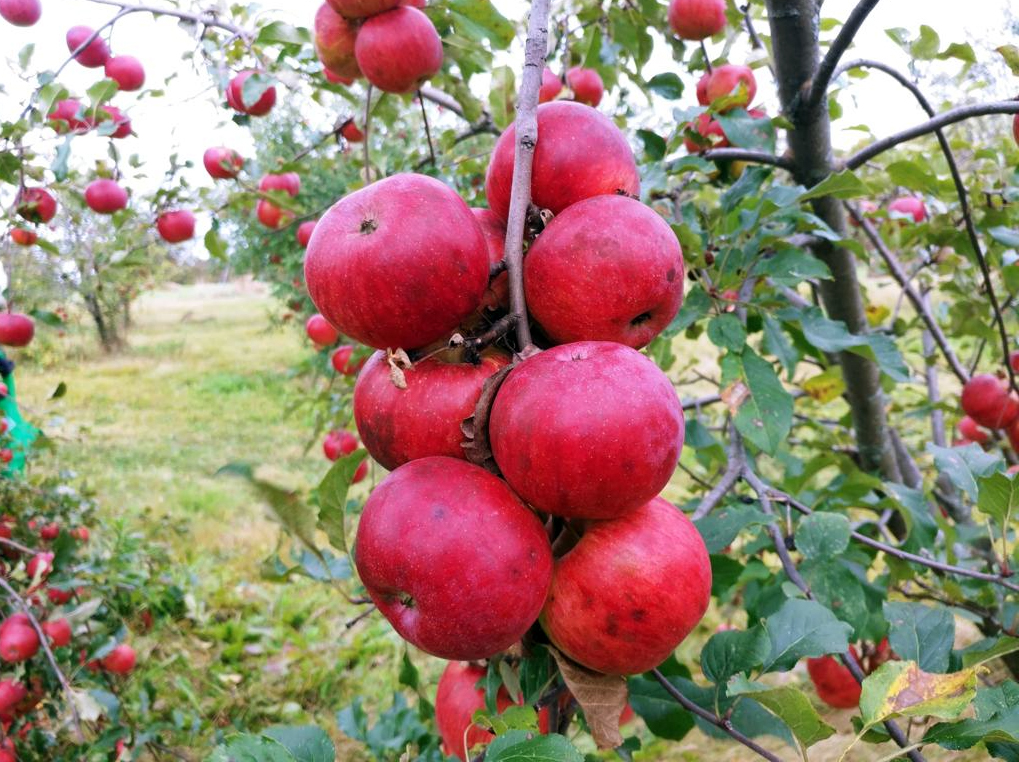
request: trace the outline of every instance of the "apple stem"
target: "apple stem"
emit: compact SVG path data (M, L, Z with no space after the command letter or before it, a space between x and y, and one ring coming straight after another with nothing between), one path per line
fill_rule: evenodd
M436 164L436 160L432 138L431 136L429 122L425 105L425 100L420 89L417 94L421 110L428 147L430 162L434 168Z
M713 67L706 46L705 42L702 38L700 41L700 46L704 60L707 73L710 74L713 72Z

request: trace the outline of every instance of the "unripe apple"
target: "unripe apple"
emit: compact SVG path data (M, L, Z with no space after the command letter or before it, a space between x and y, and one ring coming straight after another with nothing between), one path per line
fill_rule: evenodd
M209 175L216 179L232 179L236 177L243 167L244 161L240 154L232 149L224 147L211 147L204 152L203 163Z
M617 342L635 348L646 346L672 321L682 304L685 269L681 248L673 230L657 213L640 202L624 196L597 196L570 206L550 222L529 250L524 265L525 292L529 309L549 337L559 343L594 340Z
M14 228L11 232L11 238L13 242L21 246L30 246L36 243L38 239L38 235L34 231L24 228Z
M329 4L336 12L349 19L361 19L378 15L394 8L401 4L398 0L329 0Z
M517 642L535 621L547 596L552 570L551 548L542 523L501 480L478 466L454 458L432 457L409 462L392 472L368 497L357 531L355 559L360 579L378 608L404 639L426 652L445 659L470 661L490 657Z
M531 187L532 201L536 205L557 215L572 204L597 195L639 195L640 183L635 160L626 138L609 118L589 106L569 101L557 101L537 106L538 131L541 137L535 148ZM503 220L507 220L511 192L515 145L515 125L510 125L497 140L486 175L486 196L490 208Z
M17 706L27 697L27 691L23 683L13 679L0 680L0 719L4 722L9 722L13 720L17 710Z
M348 120L341 128L340 133L348 142L353 143L363 142L365 135L357 126L353 120Z
M298 226L295 234L297 241L302 248L307 248L309 242L312 234L316 226L318 220L307 220Z
M355 42L359 27L342 16L328 4L323 3L316 13L314 25L314 38L316 54L326 69L339 76L355 78L361 74L355 55Z
M957 428L960 435L967 440L979 444L983 444L987 442L990 437L989 433L980 428L975 420L968 416L964 416L958 423Z
M714 68L706 84L705 93L708 104L725 97L728 101L722 112L738 107L747 107L753 100L756 94L756 81L752 70L748 66L729 64L725 64Z
M702 40L712 36L722 31L726 25L725 8L725 0L671 0L668 9L668 23L678 37L688 40Z
M338 339L339 335L338 331L320 314L314 314L306 321L306 332L309 339L318 345L327 346L334 344Z
M94 181L87 186L84 195L87 205L94 211L101 214L112 214L125 208L128 203L128 194L118 183L111 179L101 178Z
M443 60L442 42L430 19L421 11L412 7L401 6L366 20L356 34L355 55L359 68L369 82L384 92L405 93L415 91L441 68Z
M54 647L65 647L70 644L72 637L72 633L70 625L66 618L60 618L55 620L42 623L42 629L51 642Z
M23 27L31 26L38 22L42 13L41 0L0 0L0 16L13 25Z
M978 424L990 429L1005 429L1019 418L1019 401L1010 392L1008 383L996 376L988 374L979 374L972 377L963 387L961 398L961 405L965 413Z
M121 644L117 646L101 660L101 664L104 669L114 674L123 675L129 674L134 668L136 664L136 654L134 650L130 645L125 644Z
M277 206L270 201L263 199L258 202L256 211L259 222L266 227L273 230L286 226L292 222L295 216L292 211Z
M16 663L27 660L36 654L40 645L39 637L34 628L29 624L13 623L0 629L0 658L7 662Z
M595 107L599 105L604 93L603 81L597 71L593 69L576 66L568 70L566 76L566 82L574 94L574 100Z
M651 670L665 660L695 627L708 607L711 591L711 566L706 546L692 522L674 506L658 496L642 506L611 520L592 522L586 527L577 545L556 561L551 589L540 619L543 628L558 649L588 668L608 674L631 675Z
M917 196L905 196L897 198L890 203L888 207L889 212L904 216L911 216L916 223L922 222L928 218L928 214L926 206L923 199Z
M389 471L412 460L433 456L466 457L461 444L464 438L460 423L473 414L485 381L509 362L509 357L500 352L487 352L479 364L445 362L437 357L426 358L403 372L407 388L398 388L392 381L385 353L377 352L371 356L358 377L354 392L353 408L356 425L366 448L375 460Z
M539 90L539 103L545 103L554 100L561 91L563 87L562 83L558 77L546 66L543 70L541 84Z
M259 182L258 189L263 192L276 191L284 191L292 197L296 197L300 191L301 183L301 179L299 174L295 172L286 172L288 173L274 174L270 173L263 176Z
M23 187L16 198L16 212L23 218L31 222L44 224L50 222L55 215L57 207L56 199L48 190L38 187Z
M31 343L34 336L34 321L29 316L18 313L0 313L0 345L16 347L23 347Z
M504 259L506 228L505 223L495 213L488 209L478 208L471 209L480 226L484 235L491 265L495 265ZM490 281L484 295L482 305L487 309L509 308L509 292L508 273L503 271Z
M105 64L105 74L107 78L115 80L121 91L135 91L141 89L145 81L145 74L143 66L137 58L127 55L109 57Z
M827 704L835 708L854 708L858 706L861 694L861 685L857 682L848 668L833 656L828 655L821 657L807 659L808 673L816 689L819 698ZM854 645L850 649L859 662L859 655Z
M58 101L47 116L47 120L52 128L59 133L73 132L79 135L87 132L95 126L94 121L84 114L81 102L76 99L70 98Z
M190 239L194 236L196 220L193 214L186 210L175 210L162 213L157 219L157 230L160 236L168 243L179 243Z
M105 105L99 111L100 114L108 115L109 119L116 128L109 137L116 139L120 139L128 137L132 132L131 120L117 107L109 105Z
M355 375L365 366L366 359L362 359L356 362L352 362L352 357L355 348L351 345L342 345L335 350L330 357L330 361L335 371L344 375L350 376Z
M482 230L462 198L438 180L417 174L397 174L347 195L326 212L313 233L305 259L305 276L309 293L319 312L344 334L375 348L419 348L444 337L479 307L488 282L489 260Z
M236 111L254 116L262 116L268 113L276 103L276 88L271 85L265 89L254 103L249 103L244 97L244 84L252 76L259 72L252 70L245 70L236 75L230 82L226 93L228 105Z
M75 60L80 64L88 68L98 68L104 66L110 55L107 44L98 34L88 45L74 56ZM72 54L91 37L95 34L95 30L86 26L74 26L66 33L66 40L68 51Z

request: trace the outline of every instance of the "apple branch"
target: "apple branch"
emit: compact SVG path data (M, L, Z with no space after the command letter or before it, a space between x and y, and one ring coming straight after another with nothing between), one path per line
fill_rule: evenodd
M733 489L742 475L746 465L745 452L741 436L736 428L734 423L730 421L729 426L729 432L730 441L728 451L728 461L723 475L715 485L704 497L690 518L695 521L706 516L713 510L729 491Z
M219 28L245 40L250 41L254 35L249 31L229 22L221 20L216 13L199 13L183 11L165 7L131 3L120 0L88 0L89 2L121 8L121 15L142 12L151 13L156 16L169 16L193 23L208 27ZM86 47L94 37L86 41L82 46Z
M791 172L794 168L794 162L788 158L757 151L735 148L717 148L705 150L699 154L703 158L711 160L736 160L774 166Z
M524 67L518 99L515 126L515 147L513 176L504 252L509 282L511 314L516 318L516 332L519 354L525 355L533 350L523 286L523 241L527 215L531 200L531 185L534 150L539 138L537 119L538 93L546 57L548 32L549 0L533 0L528 22Z

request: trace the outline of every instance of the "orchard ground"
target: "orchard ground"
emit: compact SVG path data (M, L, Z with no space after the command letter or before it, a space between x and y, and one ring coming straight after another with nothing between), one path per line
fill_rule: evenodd
M314 721L333 730L340 760L368 760L360 745L345 742L335 728L335 712L360 695L369 707L388 708L403 645L378 614L346 630L344 624L361 612L324 584L301 579L284 586L260 579L260 563L275 549L279 531L254 493L240 480L213 475L225 463L243 461L262 466L259 473L276 483L304 491L315 484L327 470L318 440L308 443L308 423L287 410L305 393L306 382L292 378L292 369L309 356L301 329L291 326L265 327L275 305L262 285L248 281L172 288L147 295L139 302L129 350L111 358L98 353L86 322L59 341L48 328L32 359L20 362L17 378L21 402L56 442L55 453L41 459L45 467L71 469L98 491L105 525L118 521L168 549L172 559L190 573L188 617L136 639L143 667L131 680L152 680L161 699L200 718L193 735L193 751L207 753L215 732ZM679 743L658 742L635 757L644 760L745 760L745 748L711 740L696 730ZM850 712L821 711L840 733L811 749L811 760L835 760L851 739ZM681 649L682 660L690 664L720 620L714 609ZM441 662L413 653L431 701ZM889 748L856 746L846 760L877 760L890 752ZM984 754L927 750L929 760L977 760ZM788 760L796 757L792 749L771 738L763 744ZM48 399L61 381L67 385L64 397ZM801 668L787 677L809 686Z

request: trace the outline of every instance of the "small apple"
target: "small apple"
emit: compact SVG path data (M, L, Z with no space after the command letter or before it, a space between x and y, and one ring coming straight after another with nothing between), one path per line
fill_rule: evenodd
M911 216L915 223L922 222L928 218L928 212L923 199L917 196L906 196L897 198L890 203L888 207L889 212L902 217Z
M746 66L730 64L725 64L714 68L706 84L705 93L708 103L713 103L722 98L726 98L727 102L723 111L727 111L737 107L747 107L753 100L756 94L756 81L752 70Z
M41 0L0 0L0 16L13 25L23 27L33 26L40 19L42 12Z
M230 82L226 92L228 105L236 111L254 116L262 116L268 113L276 103L276 90L274 86L270 85L264 89L256 99L254 93L246 98L244 94L245 84L249 78L257 74L264 76L261 72L257 72L253 70L245 70L236 75Z
M974 419L968 416L964 416L959 422L957 426L957 430L962 437L967 440L979 444L985 444L990 438L990 434L981 428Z
M862 691L861 686L855 679L849 669L840 661L833 656L828 655L821 657L807 659L808 673L815 687L819 698L833 708L854 708L858 706ZM855 646L849 646L853 654L859 662L859 655Z
M39 187L23 187L16 198L16 212L23 218L31 222L44 224L50 222L56 214L57 206L56 198L47 190Z
M689 153L699 153L711 148L722 148L730 145L726 137L721 124L708 113L701 113L696 119L692 125L702 140L698 141L691 137L684 137L684 146Z
M541 84L539 90L539 103L545 103L554 100L558 94L562 91L563 87L561 80L548 67L544 67L542 75Z
M58 101L47 116L47 120L52 128L59 134L70 132L81 134L87 132L95 126L95 122L85 114L81 103L78 99L69 98Z
M18 313L0 313L0 345L16 347L24 347L31 343L34 336L34 321L29 316Z
M49 587L46 592L49 600L56 605L63 605L69 602L73 597L73 590L62 590L57 588Z
M0 463L8 464L12 461L14 456L13 451L9 448L0 449Z
M132 128L131 121L119 108L109 105L105 105L99 111L99 115L109 117L100 121L110 121L116 128L110 135L111 138L118 139L126 138L132 134Z
M329 433L323 443L323 453L329 461L336 461L339 457L351 454L358 448L359 443L356 437L346 430L336 430ZM363 480L368 473L368 461L362 461L356 469L351 481L355 484Z
M342 345L333 352L330 359L331 364L335 371L344 375L351 376L356 375L365 365L367 359L363 358L356 362L352 362L352 358L355 348L351 345Z
M725 9L725 0L671 0L668 9L668 23L678 37L688 40L702 40L717 34L723 30L726 24Z
M296 238L299 244L303 248L307 248L311 238L311 236L317 224L317 220L308 220L298 225L296 232Z
M18 706L27 696L27 691L23 683L13 679L8 678L0 681L0 719L4 722L9 722L13 720Z
M8 624L6 623L0 630L0 658L7 662L16 663L27 660L36 654L40 643L38 634L30 624L15 622Z
M160 236L168 243L179 243L190 239L194 236L196 221L194 215L188 210L173 210L161 214L157 219L157 230Z
M51 642L54 647L65 647L70 644L72 637L72 631L69 622L65 617L42 623L42 629Z
M339 334L337 330L320 314L314 314L306 321L306 331L308 338L316 344L322 346L329 346L333 344L338 340Z
M990 374L980 374L973 376L962 388L961 405L965 413L978 424L992 430L1007 428L1019 418L1019 401L1010 392L1008 384L1005 380Z
M575 101L594 107L598 106L603 96L604 86L601 78L597 71L593 69L576 66L568 70L566 76L567 85L573 92Z
M356 78L336 74L326 67L323 67L323 74L328 82L335 84L342 84L347 86L352 85Z
M13 242L21 246L31 246L37 242L38 236L34 231L24 228L15 228L11 230L11 238Z
M105 64L105 74L107 78L115 80L121 91L135 91L141 89L145 81L145 72L142 64L137 58L127 55L109 57Z
M104 669L114 674L123 675L127 675L133 670L136 664L136 654L134 650L130 645L125 644L121 644L116 647L101 660L101 664Z
M399 93L412 92L441 69L443 58L442 42L429 17L414 7L401 6L381 14L368 18L357 32L355 46L355 57L361 71L370 83L384 92Z
M209 175L215 179L232 179L236 177L243 167L244 161L240 154L232 149L224 147L211 147L204 152L203 163Z
M39 533L42 540L49 541L55 540L59 536L60 530L59 524L52 522L45 525L40 529Z
M66 42L69 53L74 53L91 38L91 42L74 55L75 60L84 67L91 68L103 67L106 63L110 56L109 48L106 43L92 28L81 25L70 28L66 34Z
M118 183L110 179L102 178L91 182L87 187L84 194L87 205L94 211L101 214L112 214L125 208L128 203L128 194Z
M270 173L263 176L259 182L258 189L263 192L278 191L284 191L292 197L296 197L299 193L301 185L301 179L299 174L295 172L286 172L288 173L274 174Z
M355 56L355 41L358 34L358 26L346 19L327 3L323 3L316 13L314 24L314 38L316 54L326 70L343 77L355 78L362 75Z
M277 206L268 200L262 199L257 203L257 218L261 224L270 229L275 230L289 225L293 221L295 214L291 211Z
M86 527L82 526L71 530L71 535L77 539L82 542L87 542L90 537L90 530Z

